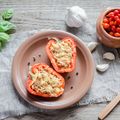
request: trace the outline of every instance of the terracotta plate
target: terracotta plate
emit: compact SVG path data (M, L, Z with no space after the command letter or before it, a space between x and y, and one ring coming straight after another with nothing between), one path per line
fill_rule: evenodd
M17 51L13 60L12 71L13 83L16 89L21 96L22 97L27 101L33 105L40 108L49 109L58 109L65 108L79 101L86 93L90 87L93 79L94 71L94 67L93 60L91 54L88 49L81 40L77 37L69 33L62 31L55 30L52 30L48 31L40 32L31 37L24 42ZM25 84L27 79L29 65L32 65L36 63L45 63L51 66L52 67L46 53L45 48L45 47L47 43L48 42L47 37L57 37L61 38L66 37L68 36L74 39L77 45L77 55L76 68L73 72L64 74L62 74L64 77L66 81L65 91L64 94L60 97L56 99L45 99L40 97L36 97L34 96L29 94L26 90Z

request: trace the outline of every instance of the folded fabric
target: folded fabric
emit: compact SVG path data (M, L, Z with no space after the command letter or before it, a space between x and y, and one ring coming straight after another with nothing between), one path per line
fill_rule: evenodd
M11 78L11 71L13 56L14 56L16 51L24 40L26 39L37 32L38 31L34 30L32 31L28 31L16 33L13 35L12 36L10 41L4 49L0 53L0 119L5 118L9 116L15 116L33 112L40 112L44 111L44 110L36 108L25 101L20 97L14 88ZM84 105L89 104L102 102L109 101L120 91L120 82L119 77L120 79L119 69L120 67L119 60L117 57L115 62L111 64L110 69L107 69L109 70L102 74L101 74L97 72L95 73L95 77L92 85L91 88L87 94L77 105ZM101 59L102 54L104 51L105 50L100 46L93 55L95 62L97 63L106 62ZM84 35L80 35L80 38L85 40L85 42L89 42L94 38L95 41L96 37L92 35L96 35L94 34L89 34L91 30L91 28L87 28ZM87 32L89 35L89 36L86 34Z

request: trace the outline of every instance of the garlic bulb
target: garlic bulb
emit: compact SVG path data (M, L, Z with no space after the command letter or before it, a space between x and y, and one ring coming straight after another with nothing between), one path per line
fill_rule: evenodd
M96 69L101 72L105 72L109 67L109 64L100 64L96 66Z
M115 60L115 55L114 54L110 52L107 52L103 54L103 58L106 59L111 60Z
M77 28L82 26L85 21L86 21L87 17L85 10L81 8L78 6L74 6L70 8L68 8L68 12L65 19L66 24L70 27L76 27Z
M87 45L90 51L93 52L93 49L94 51L98 44L97 42L89 42L91 43L87 43L89 44Z

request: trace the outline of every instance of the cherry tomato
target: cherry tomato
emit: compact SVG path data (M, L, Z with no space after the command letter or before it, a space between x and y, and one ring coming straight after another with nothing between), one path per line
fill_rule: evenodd
M103 25L104 29L108 29L110 25L107 23L103 23Z
M114 34L113 32L109 32L109 33L112 37Z
M114 18L114 12L110 12L107 16L112 18L113 16Z
M106 18L104 18L103 21L104 23L108 23L110 21Z
M114 20L116 20L120 18L118 16L114 16Z
M118 15L119 19L120 17L120 12Z
M116 37L120 37L120 33L117 33L117 32L113 35Z
M112 21L111 20L109 24L110 26L114 25L114 22Z
M114 15L118 15L119 14L119 10L114 10Z
M120 33L120 27L117 27L116 30L116 32Z
M114 26L112 26L111 29L114 33L116 31L116 27Z
M119 17L116 21L119 26L120 24L120 20Z

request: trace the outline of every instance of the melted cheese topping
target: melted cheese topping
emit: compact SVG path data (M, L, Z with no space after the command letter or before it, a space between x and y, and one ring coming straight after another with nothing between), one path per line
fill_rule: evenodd
M70 67L70 65L72 57L72 49L71 44L63 41L57 41L56 43L52 43L51 48L50 46L51 53L52 53L54 58L56 61L58 66L61 67L66 68Z
M36 91L37 92L41 92L45 94L50 94L52 97L52 95L55 96L60 92L64 90L65 89L61 88L61 84L60 79L56 76L47 71L44 67L44 70L42 67L41 71L38 71L37 68L34 75L31 71L29 72L33 81L32 86L31 84L32 89Z

